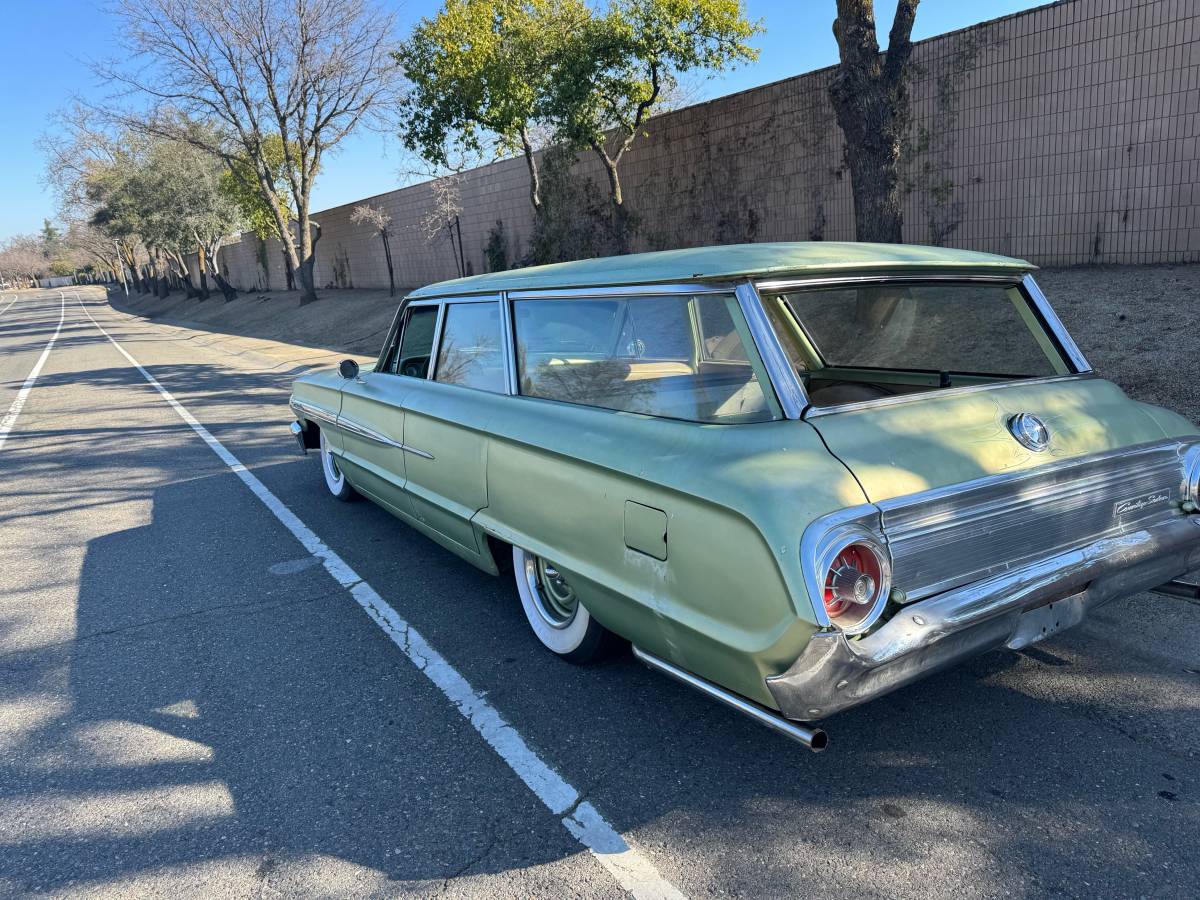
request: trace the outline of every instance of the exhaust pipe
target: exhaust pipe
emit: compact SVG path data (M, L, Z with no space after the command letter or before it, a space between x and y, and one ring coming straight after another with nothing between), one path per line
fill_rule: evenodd
M689 672L633 646L633 654L641 662L751 718L770 729L802 744L814 752L824 751L828 744L827 734L820 728L809 727L790 720L760 705L741 697Z
M1178 580L1173 580L1152 589L1151 593L1185 599L1194 600L1200 600L1200 585Z

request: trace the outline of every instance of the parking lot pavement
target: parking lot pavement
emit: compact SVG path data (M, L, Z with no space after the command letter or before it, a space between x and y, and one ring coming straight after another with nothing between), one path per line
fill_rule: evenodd
M108 309L97 290L73 292L34 292L0 316L0 412L6 410L62 317L63 327L0 454L0 894L103 894L581 896L663 895L712 896L1193 896L1200 879L1200 606L1144 596L1109 607L1089 623L1021 654L997 653L830 720L831 750L815 756L623 658L592 668L572 668L539 649L509 585L470 568L368 503L340 504L324 495L317 459L298 455L288 434L287 381L171 327L154 326ZM587 834L563 822L587 808L613 831ZM525 764L576 792L561 809ZM132 356L196 424L190 426L128 358ZM478 710L489 710L510 729L490 732ZM397 640L397 620L429 645ZM321 564L306 534L329 548ZM431 652L447 667L430 672Z

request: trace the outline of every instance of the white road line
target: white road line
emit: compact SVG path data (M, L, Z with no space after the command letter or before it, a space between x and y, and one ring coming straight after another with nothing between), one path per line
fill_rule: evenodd
M65 295L60 291L60 319L57 327L16 396L7 413L0 422L0 449L2 449L25 404L34 384L50 354L51 350L61 331L65 315Z
M334 551L319 538L187 410L99 324L76 294L81 307L95 326L196 433L355 600L422 673L434 683L500 757L579 842L586 847L623 888L637 898L682 900L683 894L659 874L651 862L625 840L580 793L529 747L523 738L479 692Z
M0 316L7 312L17 301L21 299L19 292L16 297L0 311Z

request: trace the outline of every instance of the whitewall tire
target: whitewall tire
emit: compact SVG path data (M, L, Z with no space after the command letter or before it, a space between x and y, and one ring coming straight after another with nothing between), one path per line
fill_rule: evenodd
M578 600L565 577L549 561L514 546L513 551L513 570L517 588L527 620L536 637L548 649L567 661L574 663L585 663L608 655L617 643L615 636L592 618L585 607Z
M336 498L343 501L350 501L358 496L345 477L338 464L337 457L329 450L324 429L320 431L320 455L323 474L326 485L330 493Z

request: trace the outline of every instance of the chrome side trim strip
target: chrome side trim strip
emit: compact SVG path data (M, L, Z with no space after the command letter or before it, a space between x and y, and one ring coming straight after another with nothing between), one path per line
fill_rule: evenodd
M1091 373L1093 369L1051 306L1031 275L1026 275L1021 282L1032 302L1056 338L1077 373Z
M760 298L752 282L746 281L736 285L735 293L753 339L767 372L784 415L787 419L798 420L803 416L808 400L804 387L797 374L789 362L782 346L764 311Z
M395 440L344 416L339 416L336 422L337 426L354 435L370 441L395 448L430 460L435 459L433 455L427 452Z
M1182 476L1186 451L1200 448L1193 439L1139 445L1105 453L1066 460L1015 473L994 475L877 503L892 557L895 583L911 601L997 574L1046 553L1062 551L1103 537L1128 533L1148 521L1181 516L1185 493Z
M857 410L887 407L945 397L955 397L980 392L1019 386L1046 384L1099 377L1089 371L1082 373L1007 380L911 393L849 403L833 406L809 407L804 414L805 420L832 414Z
M778 733L797 741L816 753L825 750L828 744L826 733L820 728L810 727L788 720L782 716L661 659L633 646L632 650L635 657L644 664L722 703Z
M668 284L643 283L620 286L609 286L585 288L547 288L528 290L509 290L506 295L512 300L535 299L563 299L598 298L617 296L643 296L683 294L732 293L735 289L735 284L730 282L707 282Z
M333 425L337 425L337 418L336 414L321 407L291 398L289 404L293 410L307 418Z

